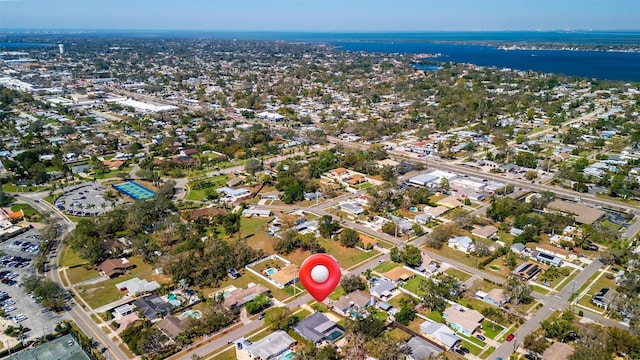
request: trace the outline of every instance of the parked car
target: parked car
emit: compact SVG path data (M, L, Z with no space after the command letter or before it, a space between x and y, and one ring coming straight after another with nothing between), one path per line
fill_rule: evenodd
M511 342L515 337L515 335L511 333L512 334L510 334L506 337L506 341Z
M460 347L459 349L466 354L469 354L470 352L470 350L465 347Z
M478 334L476 336L474 336L480 340L485 341L486 339L486 337L482 335Z

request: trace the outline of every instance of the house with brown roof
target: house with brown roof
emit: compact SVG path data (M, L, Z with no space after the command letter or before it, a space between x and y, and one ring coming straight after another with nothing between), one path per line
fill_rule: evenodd
M463 203L458 200L455 196L449 196L440 200L435 204L439 205L444 206L451 209L456 208L463 206Z
M348 170L342 167L334 169L333 169L329 171L329 175L330 175L336 178L340 178L348 174Z
M350 185L353 186L353 185L357 185L362 183L367 182L367 181L366 177L360 174L355 174L351 176L345 181Z
M547 212L558 212L574 216L574 221L577 223L590 225L604 216L606 212L595 208L590 207L583 203L577 203L561 200L555 200L547 204L544 210Z
M546 349L542 355L542 360L566 360L573 354L574 350L570 345L560 342L554 342L550 347Z
M414 272L409 270L402 266L399 266L395 268L384 273L383 276L387 279L396 283L399 281L406 281L412 278L416 275Z
M295 264L291 264L277 271L277 272L270 276L270 278L279 288L283 288L294 283L294 282L298 280L299 267Z
M475 227L472 231L472 235L473 235L487 239L492 237L498 233L498 229L495 226L491 225L488 225L480 227Z
M350 316L351 312L355 310L356 311L362 310L374 304L375 300L372 295L362 290L359 290L343 296L337 301L333 302L332 306L333 310L344 316Z
M192 220L196 220L202 217L204 217L210 220L214 218L219 215L223 217L227 215L227 213L224 209L220 208L216 208L206 207L207 208L203 208L195 210L191 213L190 217Z
M157 327L166 335L170 338L174 339L181 333L185 331L186 327L186 322L187 318L183 319L180 319L174 316L170 315L165 317L157 323Z
M264 294L268 294L270 291L267 287L261 284L256 284L256 285L249 287L246 289L237 289L231 292L224 300L224 306L229 309L233 309L242 307L248 302L259 296Z
M109 259L104 261L97 266L98 270L108 277L111 278L125 273L127 269L134 267L135 265L125 258L118 259Z
M481 327L484 317L479 311L464 308L460 306L449 306L443 313L443 317L447 325L448 325L455 330L467 336L471 336L477 329Z

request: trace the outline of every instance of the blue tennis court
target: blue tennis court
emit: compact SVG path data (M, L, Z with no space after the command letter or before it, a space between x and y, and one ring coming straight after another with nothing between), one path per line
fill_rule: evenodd
M145 187L133 181L129 181L121 184L113 185L116 190L130 197L135 200L143 199L147 199L155 196L156 193Z

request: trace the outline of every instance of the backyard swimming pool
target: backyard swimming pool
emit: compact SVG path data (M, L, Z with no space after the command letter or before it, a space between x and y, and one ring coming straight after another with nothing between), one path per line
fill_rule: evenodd
M274 268L269 268L265 270L265 273L270 276L274 275L278 270Z
M182 319L184 319L188 317L191 317L195 319L199 319L201 316L201 312L196 310L187 310L189 311L185 311L181 316Z
M275 359L278 360L288 360L293 359L295 355L292 350L289 349Z

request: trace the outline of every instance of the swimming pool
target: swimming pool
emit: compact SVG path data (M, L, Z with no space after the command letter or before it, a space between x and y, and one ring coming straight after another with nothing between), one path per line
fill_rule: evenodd
M201 316L201 312L196 310L187 310L189 311L185 311L181 316L182 319L184 319L187 317L191 317L195 319L199 319Z
M274 275L277 271L277 269L273 268L269 268L265 270L266 274L270 276Z
M134 200L145 199L153 197L156 193L137 183L133 181L129 181L121 184L112 185L116 190L134 199Z
M173 293L171 293L167 296L168 300L176 300L178 299L176 295Z
M275 359L277 360L288 360L293 359L295 355L291 349L287 350L282 354Z

